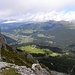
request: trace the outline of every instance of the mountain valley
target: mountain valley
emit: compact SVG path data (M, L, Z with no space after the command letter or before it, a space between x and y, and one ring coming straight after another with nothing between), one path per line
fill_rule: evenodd
M11 46L16 48L18 52L24 56L28 54L34 55L32 56L37 60L42 64L43 64L49 68L50 70L60 72L66 73L68 75L74 75L75 73L75 66L74 68L75 62L75 37L74 33L75 34L74 22L64 21L50 21L52 20L45 22L36 22L24 24L12 29L12 30L7 29L6 31L2 31L2 33L6 39L8 44L11 45ZM9 62L11 61L9 60L8 60ZM4 53L3 55L5 55ZM7 59L9 59L8 57Z

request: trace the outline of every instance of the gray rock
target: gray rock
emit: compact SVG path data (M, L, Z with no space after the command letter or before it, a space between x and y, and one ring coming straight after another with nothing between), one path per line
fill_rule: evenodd
M28 54L27 57L27 59L33 59L33 56L30 54Z
M51 75L45 70L47 69L43 69L39 64L34 64L32 65L32 69L30 68L25 67L27 66L20 66L13 64L4 62L0 62L0 71L2 71L6 69L13 68L14 68L18 70L17 72L21 74L22 75ZM35 70L32 70L33 69Z
M46 69L41 67L40 64L34 64L33 63L32 68L36 73L38 75L50 75L50 74Z
M0 62L0 70L3 69L8 66L8 63L4 62Z

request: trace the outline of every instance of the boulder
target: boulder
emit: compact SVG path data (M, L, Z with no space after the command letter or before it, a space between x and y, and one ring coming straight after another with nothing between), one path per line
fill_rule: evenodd
M46 69L41 67L40 64L32 64L32 68L36 73L38 75L51 75Z

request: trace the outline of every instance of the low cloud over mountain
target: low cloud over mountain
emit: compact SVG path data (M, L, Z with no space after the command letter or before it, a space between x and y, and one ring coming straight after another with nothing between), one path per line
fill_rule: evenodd
M28 13L24 15L12 17L8 17L6 21L2 22L4 23L8 23L19 22L30 22L28 21L35 22L42 22L50 20L62 21L60 20L70 21L75 20L75 11L70 11L66 13L65 11L58 12L56 11L50 11L52 12L45 13L41 12L37 13L32 14L34 13ZM9 21L9 19L10 19L10 20Z

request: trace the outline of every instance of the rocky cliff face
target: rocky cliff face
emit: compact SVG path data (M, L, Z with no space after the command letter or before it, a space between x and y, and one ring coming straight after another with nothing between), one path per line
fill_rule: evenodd
M2 48L2 47L6 49L6 40L0 32L0 48Z
M1 50L2 46L5 50L7 50L6 47L6 41L4 37L3 37L1 33L0 34L0 62L2 60L1 57Z

